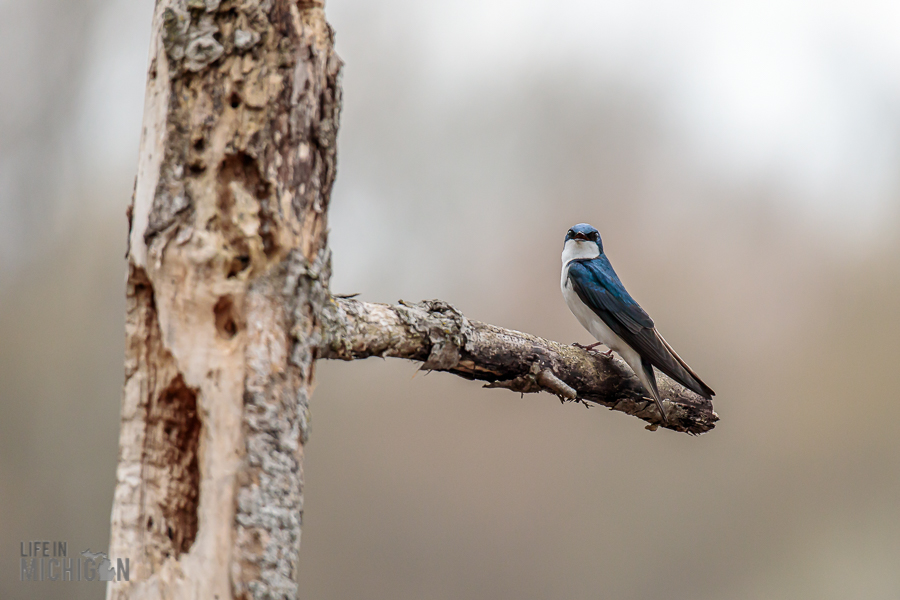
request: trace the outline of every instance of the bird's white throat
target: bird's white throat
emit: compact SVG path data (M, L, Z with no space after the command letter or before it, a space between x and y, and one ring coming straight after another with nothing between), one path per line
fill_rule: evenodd
M578 259L593 259L599 256L600 252L596 242L586 241L582 240L570 239L565 242L564 249L561 258L564 266L570 261Z

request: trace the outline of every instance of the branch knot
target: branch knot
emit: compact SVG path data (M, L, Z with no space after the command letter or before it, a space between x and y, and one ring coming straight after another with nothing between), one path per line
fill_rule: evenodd
M431 346L429 354L422 367L423 370L452 370L459 364L461 357L460 350L466 349L471 328L465 316L448 303L440 300L426 300L418 304L408 303L401 300L399 304L411 310L402 315L407 324L427 337ZM430 318L424 320L418 317L417 311L425 311Z

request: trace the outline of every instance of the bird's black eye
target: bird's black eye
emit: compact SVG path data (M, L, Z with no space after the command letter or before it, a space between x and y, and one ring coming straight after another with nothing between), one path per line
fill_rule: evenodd
M570 229L567 233L567 237L573 237L574 235L573 231Z
M589 234L588 237L590 240L596 242L599 236L599 233L595 231Z

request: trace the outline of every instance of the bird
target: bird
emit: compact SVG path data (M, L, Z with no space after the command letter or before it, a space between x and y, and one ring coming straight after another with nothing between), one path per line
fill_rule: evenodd
M656 329L654 322L626 290L604 252L602 240L597 229L585 222L570 228L566 233L562 258L561 288L566 304L577 319L598 341L588 346L575 345L590 351L601 343L608 348L607 357L614 351L627 363L654 401L664 423L669 423L657 386L654 367L685 387L710 400L715 394L670 346Z

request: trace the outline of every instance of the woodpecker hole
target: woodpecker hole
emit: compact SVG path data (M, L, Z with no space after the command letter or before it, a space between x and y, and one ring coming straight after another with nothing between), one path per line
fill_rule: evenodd
M246 255L240 255L235 257L230 261L227 276L229 278L233 278L250 266L250 257Z
M169 541L163 547L174 552L176 557L190 549L196 537L198 525L199 487L200 476L198 455L201 425L198 413L196 392L186 385L180 373L150 401L147 417L147 433L143 451L145 463L158 470L156 501L160 509L160 527ZM155 523L151 516L146 523L147 531L152 531Z
M238 330L237 322L234 315L234 304L231 296L221 296L214 307L215 322L217 331L222 338L226 339L230 339L234 338Z

